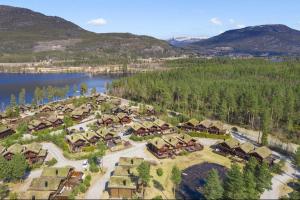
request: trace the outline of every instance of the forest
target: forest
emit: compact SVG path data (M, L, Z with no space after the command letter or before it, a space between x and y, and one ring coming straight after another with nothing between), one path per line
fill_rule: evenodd
M286 141L291 141L296 143L300 143L300 62L296 60L274 61L262 59L231 59L227 58L207 59L203 59L193 58L168 61L164 64L170 68L170 70L143 73L113 81L109 86L109 92L114 95L129 99L154 105L161 111L171 109L183 113L189 117L195 117L199 119L206 117L213 119L217 119L228 123L240 125L244 127L262 131L267 134L273 134Z

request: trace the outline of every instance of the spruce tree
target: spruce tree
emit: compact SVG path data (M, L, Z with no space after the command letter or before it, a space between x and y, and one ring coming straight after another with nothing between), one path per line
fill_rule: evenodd
M3 180L9 180L11 177L11 169L9 165L8 166L8 161L2 156L0 156L0 179Z
M256 186L258 192L263 193L265 189L269 190L271 189L272 181L271 183L272 176L267 163L263 162L261 165L257 165L256 170L255 176L256 178Z
M173 193L175 197L175 190L178 185L181 181L181 173L180 169L176 166L173 166L171 174L171 179L174 185L173 189Z
M16 180L21 179L24 175L27 169L27 162L25 158L22 154L15 154L12 159L12 160L9 161L9 166L10 166L12 171L11 172L11 178Z
M224 198L229 199L243 199L244 197L244 192L245 188L244 187L244 183L242 174L238 165L234 163L231 167L227 173L226 178L224 184Z
M246 199L259 199L259 191L257 191L256 184L256 180L254 175L252 171L250 170L248 170L244 172L244 188L245 186L244 197Z
M208 200L221 199L223 195L224 190L218 174L218 172L216 169L213 169L209 172L208 176L207 181L204 187L204 191L203 193L204 197Z

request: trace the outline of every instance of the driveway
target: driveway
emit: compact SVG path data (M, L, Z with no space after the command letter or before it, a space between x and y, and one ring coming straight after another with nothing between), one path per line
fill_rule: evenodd
M113 172L114 168L120 157L141 157L145 159L149 159L145 153L145 147L146 143L133 143L133 147L117 152L107 155L103 157L103 167L105 168L106 172L101 178L101 179L96 180L96 182L92 185L90 187L85 196L85 199L100 199L105 189L106 184L109 180L112 172Z
M75 169L80 171L84 171L82 164L84 160L70 160L64 157L63 152L61 149L54 144L52 143L42 143L43 148L48 150L48 154L49 154L57 160L57 163L53 166L58 167L71 166L75 168Z

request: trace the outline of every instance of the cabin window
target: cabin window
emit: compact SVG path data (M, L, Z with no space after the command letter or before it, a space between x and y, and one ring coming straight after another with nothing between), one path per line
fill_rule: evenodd
M48 187L48 181L45 181L45 187Z

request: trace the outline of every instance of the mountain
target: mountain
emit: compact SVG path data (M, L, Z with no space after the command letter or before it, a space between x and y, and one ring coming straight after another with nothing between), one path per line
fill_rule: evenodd
M185 48L193 51L203 55L240 55L263 56L272 56L276 55L283 56L294 56L300 55L300 31L292 29L287 26L279 24L272 25L267 25L253 26L247 27L240 29L230 30L223 33L214 37L196 42L189 45Z
M176 47L183 47L196 42L200 41L204 39L207 39L207 37L186 37L182 36L180 37L174 37L172 38L167 40L168 43Z
M2 5L0 5L0 62L22 62L47 59L58 60L77 60L75 59L85 60L110 59L115 60L121 57L132 58L164 57L177 55L177 50L165 41L147 36L141 36L128 33L104 33L100 34L87 31L73 23L57 16L48 16L28 9Z

